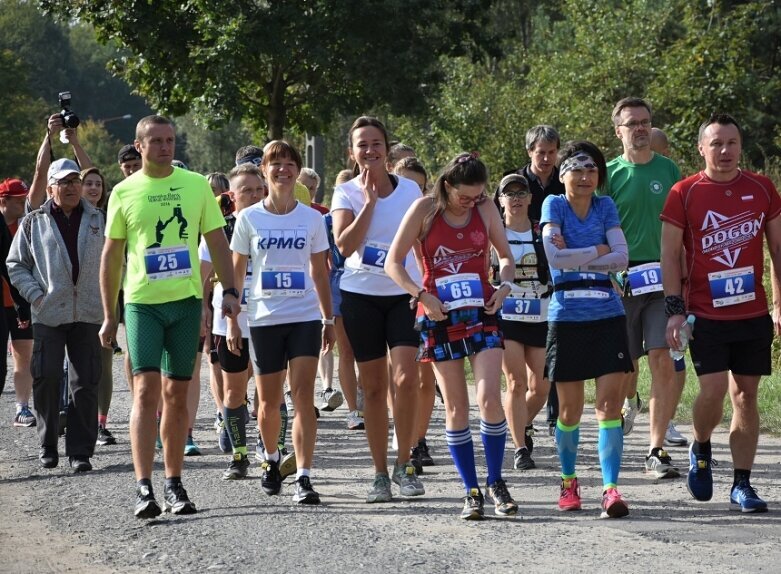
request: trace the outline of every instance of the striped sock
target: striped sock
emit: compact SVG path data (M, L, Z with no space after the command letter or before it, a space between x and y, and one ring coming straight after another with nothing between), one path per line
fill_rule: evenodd
M558 453L560 461L562 478L567 479L576 477L575 469L577 457L577 452L579 441L579 422L570 426L564 424L559 420L557 420L555 435Z
M459 431L446 430L446 438L447 444L455 465L464 483L467 495L472 488L479 488L475 467L474 448L471 432L468 426L467 428Z
M623 433L620 419L599 421L598 449L601 468L603 476L603 489L612 488L616 488L620 469L623 447Z
M507 430L507 424L506 420L496 423L491 423L481 420L480 425L481 438L483 443L485 453L488 476L487 477L487 484L491 485L501 478L501 471L503 462Z

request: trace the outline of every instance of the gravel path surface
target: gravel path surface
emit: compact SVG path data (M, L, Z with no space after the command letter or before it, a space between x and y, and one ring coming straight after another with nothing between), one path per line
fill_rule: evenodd
M299 508L291 503L292 486L287 481L280 497L266 497L260 488L260 468L254 463L248 480L227 483L219 478L229 459L218 450L212 424L214 411L204 367L201 406L194 435L204 456L187 458L183 482L199 510L198 515L143 521L133 518L134 486L127 425L130 400L117 358L114 365L116 386L109 422L119 444L97 448L93 473L72 475L65 459L56 470L40 469L35 430L12 427L13 394L6 392L0 401L0 572L82 572L89 568L101 572L256 572L267 569L279 572L375 572L400 571L435 572L512 571L577 572L607 571L612 563L620 571L719 572L778 572L781 561L781 494L773 477L780 473L781 440L762 436L752 480L770 506L770 512L761 516L729 512L728 498L731 475L726 431L720 430L714 438L714 455L722 464L715 469L715 496L710 503L696 503L687 493L684 479L656 481L642 473L648 414L640 414L634 433L627 437L620 487L632 510L628 519L599 520L601 485L596 443L596 423L590 408L583 420L578 468L585 510L578 513L558 513L558 464L553 442L539 417L534 454L538 469L524 472L512 470L512 448L508 438L504 476L522 511L516 519L491 518L479 524L459 521L462 491L444 441L444 408L437 401L428 442L437 465L423 475L427 495L408 500L397 496L391 504L369 505L363 501L373 475L363 431L346 431L344 406L321 417L312 480L324 500L321 507ZM162 493L163 472L158 455L153 482L159 499ZM672 448L670 453L683 470L687 465L685 448ZM485 475L482 447L478 447L478 473ZM679 424L679 429L691 437L691 428Z

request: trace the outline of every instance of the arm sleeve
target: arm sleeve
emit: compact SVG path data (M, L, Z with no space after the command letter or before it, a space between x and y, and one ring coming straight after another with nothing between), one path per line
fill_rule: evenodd
M561 269L574 269L584 266L598 258L598 255L596 246L581 248L570 248L560 249L553 244L552 237L560 231L558 225L547 224L543 230L543 243L549 264L552 268Z
M628 246L623 232L619 226L606 230L606 236L607 242L611 249L611 253L601 256L582 267L581 270L600 272L619 271L625 269L628 263Z

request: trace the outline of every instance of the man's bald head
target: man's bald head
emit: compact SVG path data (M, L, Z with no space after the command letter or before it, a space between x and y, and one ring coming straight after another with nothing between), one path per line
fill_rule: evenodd
M654 127L652 129L650 146L652 151L659 154L669 157L669 144L667 136L663 130Z

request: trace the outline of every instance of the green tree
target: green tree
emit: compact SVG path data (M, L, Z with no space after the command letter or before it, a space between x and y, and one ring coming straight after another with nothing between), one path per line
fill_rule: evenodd
M160 110L179 116L191 110L214 121L243 118L257 129L266 129L270 138L280 138L287 126L317 133L338 110L350 111L386 105L400 114L423 109L426 99L441 79L437 58L443 54L459 54L475 46L491 47L482 24L490 14L491 0L368 0L361 2L333 2L329 0L274 0L267 2L206 0L142 2L111 0L40 0L43 8L66 18L75 18L93 25L102 41L118 41L130 51L129 57L114 60L113 68Z
M182 142L177 144L177 157L186 157L188 167L192 170L204 174L215 171L227 173L234 165L236 150L255 141L250 132L243 127L239 122L231 122L218 129L210 129L194 118L192 114L176 119L177 133Z

